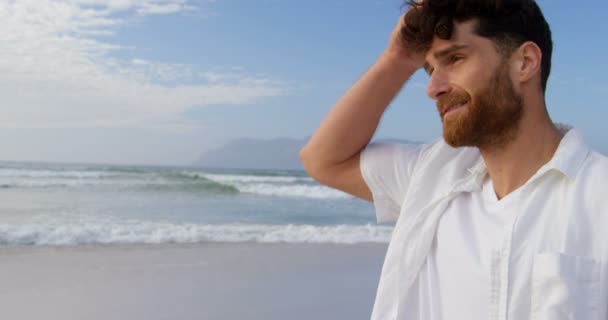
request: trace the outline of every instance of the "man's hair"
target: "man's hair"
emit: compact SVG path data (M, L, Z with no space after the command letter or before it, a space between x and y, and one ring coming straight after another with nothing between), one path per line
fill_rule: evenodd
M455 22L463 22L475 19L477 23L474 32L478 35L492 40L503 57L507 57L524 42L532 40L542 51L541 70L541 80L542 90L545 92L551 66L552 40L550 28L535 0L407 0L406 5L412 7L404 19L405 24L401 31L401 35L406 46L418 51L425 51L429 49L434 36L446 40L451 38Z

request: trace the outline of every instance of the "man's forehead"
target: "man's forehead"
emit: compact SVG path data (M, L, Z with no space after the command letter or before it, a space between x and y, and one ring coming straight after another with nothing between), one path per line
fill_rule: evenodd
M451 38L449 39L442 39L435 36L429 48L425 53L427 61L447 50L461 49L462 50L475 48L478 44L477 43L483 38L475 33L476 22L472 20L464 22L455 22Z
M433 39L429 48L428 53L439 51L456 44L471 44L474 40L476 23L472 20L464 22L454 22L454 26L451 37L450 39L442 39L436 36Z

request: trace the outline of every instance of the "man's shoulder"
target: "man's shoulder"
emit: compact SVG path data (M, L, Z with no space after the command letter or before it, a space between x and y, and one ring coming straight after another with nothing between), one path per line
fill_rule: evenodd
M608 156L605 155L595 150L591 149L588 155L583 164L581 173L585 176L591 178L606 178L606 175L608 175Z
M606 197L606 189L608 182L608 157L594 150L591 150L582 165L576 177L576 182L574 185L580 191L579 195L583 197L584 201L596 210L603 211L607 214L606 208L608 208L608 197Z
M479 149L471 147L462 147L454 148L447 144L443 139L439 139L423 148L422 152L412 176L412 183L416 185L416 193L418 198L423 199L432 199L438 196L444 195L451 191L456 185L472 175L471 174L483 166L483 160L480 154Z
M432 165L439 164L443 167L448 166L457 166L465 164L465 166L471 162L475 163L480 157L479 149L472 147L462 147L454 148L447 144L443 138L439 138L433 141L425 143L417 143L381 140L376 142L371 143L365 148L364 152L372 154L376 156L382 156L387 155L398 158L402 158L412 152L416 152L420 158L421 162Z
M590 151L584 162L581 167L581 170L576 178L579 178L586 182L590 182L597 186L604 185L608 184L608 156L605 155L594 150L590 150Z
M435 171L442 168L466 172L480 163L481 159L481 156L478 148L472 147L453 147L447 144L443 138L441 138L425 146L422 157L422 161L425 165L424 168L430 170Z
M367 158L373 154L376 163L381 162L386 166L389 162L411 168L411 179L417 183L424 183L424 181L439 181L443 182L439 184L434 183L431 185L443 185L451 188L453 183L462 179L470 175L471 170L484 163L483 162L478 148L470 147L453 147L447 144L443 138L439 138L429 143L410 144L378 142L368 145L362 157ZM416 161L410 161L413 157Z

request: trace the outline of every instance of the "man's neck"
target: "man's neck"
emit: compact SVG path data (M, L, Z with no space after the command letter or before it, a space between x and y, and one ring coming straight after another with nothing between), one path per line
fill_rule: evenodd
M560 143L562 135L548 117L538 121L530 121L530 119L522 119L521 123L515 139L502 148L494 150L490 148L480 148L481 155L484 159L489 175L492 180L497 197L501 199L523 185L546 163L552 158Z

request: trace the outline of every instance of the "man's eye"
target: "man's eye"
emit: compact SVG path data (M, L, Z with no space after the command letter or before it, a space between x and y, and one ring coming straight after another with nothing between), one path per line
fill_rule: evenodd
M451 64L463 59L463 57L459 55L452 55L454 56L450 56L449 59L450 64Z

